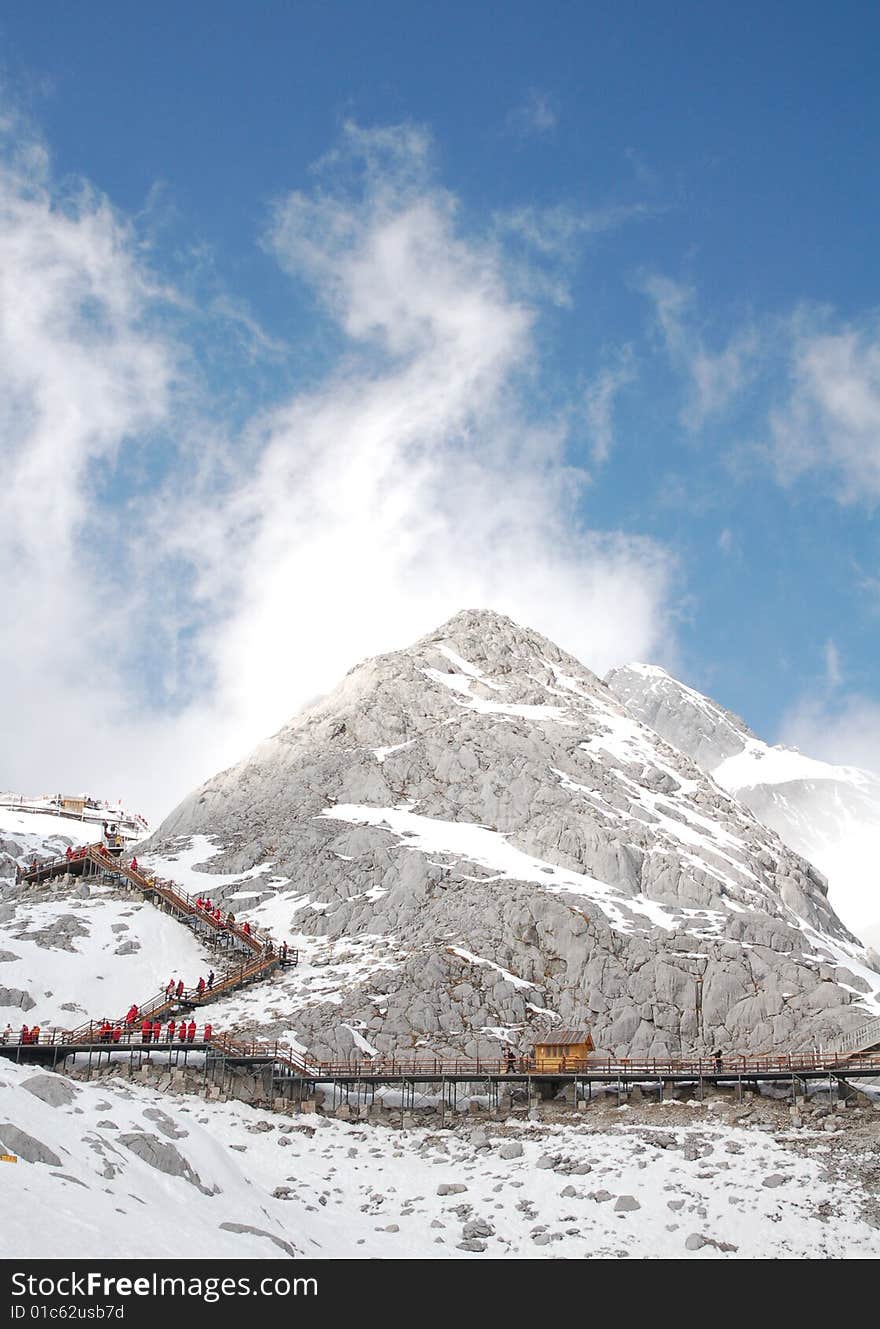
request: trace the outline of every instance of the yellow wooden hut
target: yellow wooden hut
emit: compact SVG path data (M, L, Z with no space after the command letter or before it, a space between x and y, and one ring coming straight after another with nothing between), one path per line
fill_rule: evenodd
M588 1029L564 1029L551 1031L535 1042L532 1057L534 1070L538 1073L551 1073L585 1069L589 1053L596 1049Z

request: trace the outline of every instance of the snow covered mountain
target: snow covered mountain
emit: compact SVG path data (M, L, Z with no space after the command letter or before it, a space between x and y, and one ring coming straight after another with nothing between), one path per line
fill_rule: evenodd
M766 744L738 717L655 666L634 664L610 672L605 681L614 694L634 716L692 759L722 787L746 805L790 847L814 864L829 880L829 899L843 922L868 944L880 950L880 776L854 767L836 766L810 758L793 749Z
M250 875L245 887L223 884L212 895L291 937L304 953L304 966L274 986L273 1000L241 998L234 1018L273 1035L294 1036L318 1055L339 1057L353 1046L400 1050L414 1047L496 1056L500 1043L528 1044L536 1027L589 1023L600 1047L651 1056L717 1047L749 1049L826 1043L880 1009L880 977L828 903L823 878L693 763L633 717L601 681L551 642L495 613L467 610L408 649L367 661L238 765L207 782L168 816L149 846L173 874L173 859L202 835L216 848L208 870Z

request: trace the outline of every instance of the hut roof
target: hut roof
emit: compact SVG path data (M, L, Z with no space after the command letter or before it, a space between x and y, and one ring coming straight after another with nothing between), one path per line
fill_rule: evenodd
M536 1037L536 1043L542 1044L565 1045L584 1044L592 1040L589 1031L585 1029L562 1029L558 1030L547 1031Z

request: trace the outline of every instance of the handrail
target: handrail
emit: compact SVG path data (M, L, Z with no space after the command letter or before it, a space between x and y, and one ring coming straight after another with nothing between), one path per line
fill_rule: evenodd
M37 1041L23 1040L18 1032L0 1039L0 1046L89 1047L108 1052L120 1046L170 1050L183 1045L212 1051L233 1059L269 1061L282 1065L301 1078L315 1082L334 1079L433 1078L453 1075L464 1078L503 1078L507 1076L620 1077L630 1080L655 1077L730 1079L776 1073L817 1073L880 1071L880 1053L861 1057L854 1066L838 1053L794 1053L777 1056L736 1054L724 1056L721 1068L714 1058L642 1059L590 1057L580 1061L572 1060L564 1069L550 1068L534 1058L519 1058L512 1066L506 1058L486 1059L400 1058L380 1055L342 1063L309 1061L287 1044L244 1040L212 1029L210 1038L197 1039L198 1024L190 1041L188 1030L193 1021L181 1020L187 1038L169 1037L164 1031L156 1037L142 1035L141 1010L133 1024L121 1028L119 1039L98 1037L103 1021L93 1020L71 1031L58 1028L41 1029Z
M872 1048L880 1043L880 1017L876 1017L864 1025L857 1028L842 1036L837 1044L837 1051L855 1053Z
M165 879L149 877L119 860L113 861L108 854L102 853L102 846L88 846L86 856L93 862L109 871L118 873L146 892L152 891L173 905L204 921L216 930L233 936L254 952L262 951L267 945L274 945L274 939L268 930L255 927L246 932L240 923L227 924L225 916L218 920L205 910L198 908L197 897L190 894L176 883Z

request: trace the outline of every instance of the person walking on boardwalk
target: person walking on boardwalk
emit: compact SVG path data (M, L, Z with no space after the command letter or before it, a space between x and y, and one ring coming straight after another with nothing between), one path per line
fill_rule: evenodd
M168 1021L167 1030L167 1042L173 1042L176 1026L176 1022L173 1018Z
M206 985L204 977L200 977L198 981L196 990L199 997L203 995L205 991Z
M211 1041L212 1033L212 1024L207 1022L204 1026L204 1041L207 1043Z
M187 1041L191 1043L194 1041L196 1030L196 1025L194 1021L190 1021L187 1031Z
M151 1041L152 1031L152 1021L148 1018L144 1018L141 1025L142 1043L148 1043Z
M131 861L130 868L132 872L137 873L139 872L137 857L133 856Z
M174 995L176 983L172 976L165 988L166 999L170 999Z
M176 997L178 1001L182 998L184 990L184 984L181 978L176 985Z
M212 990L215 978L214 970L209 971L206 985L208 990Z
M160 1041L161 1035L161 1022L157 1020L153 1020L152 1031L153 1041L157 1043Z

